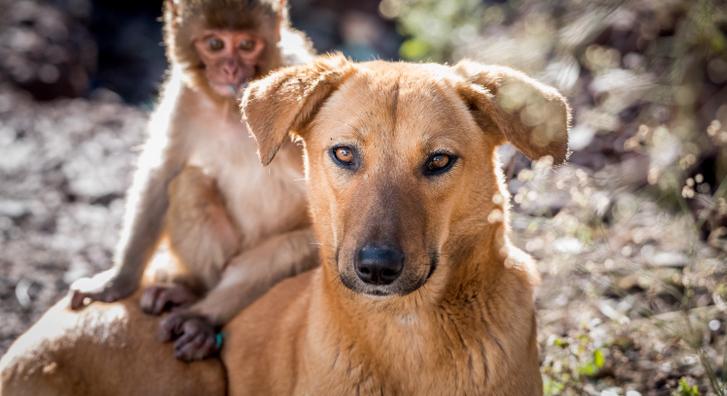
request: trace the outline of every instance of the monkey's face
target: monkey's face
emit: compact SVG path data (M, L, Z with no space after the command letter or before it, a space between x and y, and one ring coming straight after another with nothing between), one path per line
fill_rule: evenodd
M258 66L266 43L263 38L251 32L245 31L207 30L194 41L194 46L204 66L204 73L210 87L219 95L225 97L237 97L248 81L258 74Z

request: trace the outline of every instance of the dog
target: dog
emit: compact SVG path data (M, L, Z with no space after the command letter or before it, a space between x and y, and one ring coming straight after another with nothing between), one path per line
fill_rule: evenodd
M304 142L311 215L320 245L321 268L283 282L235 318L227 327L228 341L223 353L231 395L260 394L400 394L423 395L466 394L501 395L542 395L537 342L533 289L538 280L532 259L508 242L507 191L496 158L496 148L507 140L532 159L548 156L557 165L566 160L570 112L566 101L557 91L511 69L463 61L454 66L384 62L352 63L340 56L330 56L310 65L284 69L250 86L241 104L264 163L272 161L277 149L291 134Z
M321 267L281 282L238 315L224 328L225 342L222 352L228 394L424 394L542 395L533 290L539 279L531 258L510 244L508 237L508 197L495 148L508 141L531 159L549 157L555 165L566 161L570 110L564 98L555 90L511 69L463 61L453 66L382 62L354 63L335 53L307 65L284 68L248 86L241 105L264 165L272 161L278 149L291 135L303 142L312 221L320 244ZM69 332L54 330L41 341L28 340L24 349L13 346L0 364L3 391L12 387L16 394L36 394L38 382L70 388L89 380L104 394L110 385L124 388L122 383L104 381L105 375L147 369L146 394L183 394L182 379L212 378L210 387L219 384L215 368L204 367L186 372L177 369L177 379L154 374L159 370L170 373L174 360L145 362L140 356L160 354L137 325L113 333L128 345L150 345L112 354L101 350L111 318L75 326L91 336L75 341ZM18 363L23 357L35 356L35 372ZM45 347L54 349L54 358L42 353ZM95 360L74 358L89 353ZM67 363L44 369L59 360Z

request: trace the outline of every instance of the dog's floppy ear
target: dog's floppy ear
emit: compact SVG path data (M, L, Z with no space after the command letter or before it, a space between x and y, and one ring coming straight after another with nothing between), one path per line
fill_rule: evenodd
M241 108L250 131L257 141L259 158L264 165L268 165L274 157L280 146L289 135L289 131L301 131L311 120L323 102L354 69L353 65L339 53L319 58L310 64L284 68L250 84L245 91L241 104Z
M522 73L506 67L483 65L472 61L464 60L454 66L454 70L466 80L458 85L458 91L470 108L476 121L483 130L489 129L493 126L501 132L505 138L529 158L536 159L551 155L554 164L562 164L568 157L568 131L570 120L570 109L564 97L555 89L538 82Z

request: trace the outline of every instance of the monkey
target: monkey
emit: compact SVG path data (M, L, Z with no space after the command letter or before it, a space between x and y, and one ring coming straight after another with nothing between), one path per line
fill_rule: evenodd
M302 152L292 141L281 149L282 160L274 168L262 168L257 158L256 145L236 109L242 90L249 81L281 66L308 62L313 56L312 46L304 34L290 27L285 0L166 0L163 8L164 38L170 68L157 105L150 118L147 141L141 154L128 195L122 230L110 269L89 278L82 278L71 285L70 307L77 310L94 301L113 302L131 295L143 282L145 270L161 242L165 243L184 274L170 280L152 276L151 285L143 289L139 303L144 312L157 315L170 311L159 323L159 336L164 341L174 341L175 357L188 361L206 358L220 350L218 330L239 311L282 279L313 267L317 262L317 249L308 218Z

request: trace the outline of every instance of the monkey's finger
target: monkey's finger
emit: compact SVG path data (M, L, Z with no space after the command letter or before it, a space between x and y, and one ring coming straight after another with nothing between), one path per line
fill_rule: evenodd
M194 360L195 352L201 345L204 341L205 335L201 333L191 335L188 339L180 338L175 344L175 356L179 359L186 361Z
M160 314L164 311L166 307L169 302L169 290L165 288L159 288L155 290L154 299L152 303L152 313L156 315Z
M211 336L206 336L203 341L194 352L192 359L195 360L201 360L213 355L216 351L215 338Z
M85 298L87 297L86 294L78 290L72 290L71 293L70 304L70 308L73 310L77 310L84 307Z
M200 360L204 359L213 355L215 351L214 342L214 337L204 336L201 341L195 344L194 348L192 348L187 357L191 360Z
M184 332L175 342L175 350L180 350L184 348L185 346L193 341L198 337L202 334L201 333L195 332Z
M166 342L171 340L175 338L179 333L180 324L183 323L184 319L181 315L177 314L171 314L160 322L158 333L158 337L162 342Z
M154 302L156 298L158 287L149 287L144 290L141 297L140 302L140 306L143 312L149 314L153 314L153 310Z
M165 287L149 287L143 296L142 308L146 313L154 315L161 315L166 309L168 301L168 289Z
M182 286L177 286L167 291L167 298L170 303L174 305L181 306L188 304L194 300L194 295Z

